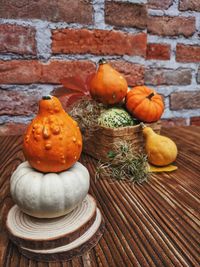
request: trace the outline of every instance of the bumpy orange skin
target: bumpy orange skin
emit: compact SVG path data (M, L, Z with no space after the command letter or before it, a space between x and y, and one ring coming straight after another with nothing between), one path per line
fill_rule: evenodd
M23 150L25 157L33 168L42 172L60 172L65 170L69 168L79 159L82 149L82 137L79 128L77 124L64 110L59 100L55 97L51 96L51 99L41 100L39 103L39 111L37 116L33 120L28 127L24 137Z
M121 102L126 95L127 93L128 86L126 81L124 77L107 63L104 63L99 65L99 67L90 84L90 93L93 99L105 104L115 104Z
M164 111L164 104L161 96L154 91L154 90L149 88L145 86L139 86L135 87L127 93L126 100L126 107L129 112L135 117L144 122L153 122L158 121L161 117Z

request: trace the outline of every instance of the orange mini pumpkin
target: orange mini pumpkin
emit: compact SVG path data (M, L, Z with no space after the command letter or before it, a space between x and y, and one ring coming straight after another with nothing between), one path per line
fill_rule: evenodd
M160 119L163 113L164 109L164 104L161 96L154 91L156 90L151 89L146 86L136 86L131 90L127 93L126 100L126 107L129 112L135 117L140 120L144 122L154 122Z
M128 87L127 83L124 77L107 63L105 59L101 59L99 62L99 66L97 71L93 78L91 79L90 86L90 93L93 99L105 104L115 104L121 102L126 95Z
M28 127L24 137L23 150L25 157L28 161L32 167L42 172L60 172L69 168L79 159L82 149L82 137L79 128L77 124L64 110L60 102L56 97L51 96L47 96L42 98L39 103L39 111L37 115L33 120Z

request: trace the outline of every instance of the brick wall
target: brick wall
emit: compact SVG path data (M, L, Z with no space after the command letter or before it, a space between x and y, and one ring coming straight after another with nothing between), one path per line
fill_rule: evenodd
M165 96L165 102L166 106L164 116L165 120L164 123L168 125L178 124L185 125L193 124L200 125L200 81L198 77L200 77L200 18L200 0L161 0L148 0L148 14L149 16L147 26L148 37L147 54L145 66L145 83L154 86L158 91Z
M163 124L170 126L176 124L183 125L200 124L200 0L194 0L148 0L111 1L103 0L71 0L67 1L55 0L49 1L45 0L37 1L10 1L0 0L0 130L0 134L15 133L21 133L26 125L34 116L37 111L37 101L45 94L49 94L59 86L61 78L80 73L87 75L95 70L95 65L102 56L108 59L114 67L124 74L131 86L142 84L146 84L153 87L164 96L166 107L163 116Z

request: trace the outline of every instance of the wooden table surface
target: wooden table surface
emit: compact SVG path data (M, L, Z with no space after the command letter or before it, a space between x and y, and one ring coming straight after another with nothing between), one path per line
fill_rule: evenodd
M0 138L0 214L1 221L0 238L0 266L12 267L45 266L53 267L78 266L152 266L200 266L200 173L200 127L181 127L177 128L162 129L162 133L172 138L177 144L179 151L177 162L178 170L171 173L161 173L152 175L148 183L133 186L124 182L112 182L108 180L104 180L94 181L95 166L96 162L90 157L83 155L81 161L88 169L91 175L91 180L90 193L96 198L98 206L102 212L106 223L106 229L102 238L97 246L83 256L68 262L45 263L28 260L24 256L20 255L15 245L8 241L5 231L5 218L9 208L13 205L9 191L9 181L11 174L20 163L24 160L21 149L22 143L22 138L17 136L3 137Z

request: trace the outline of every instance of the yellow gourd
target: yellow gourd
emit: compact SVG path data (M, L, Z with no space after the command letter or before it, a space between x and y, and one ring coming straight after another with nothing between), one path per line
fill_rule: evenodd
M154 132L152 128L144 126L143 127L143 133L145 140L145 148L148 158L149 163L150 163L156 166L165 166L170 164L176 160L177 154L178 153L176 144L169 138L165 136L160 135Z

